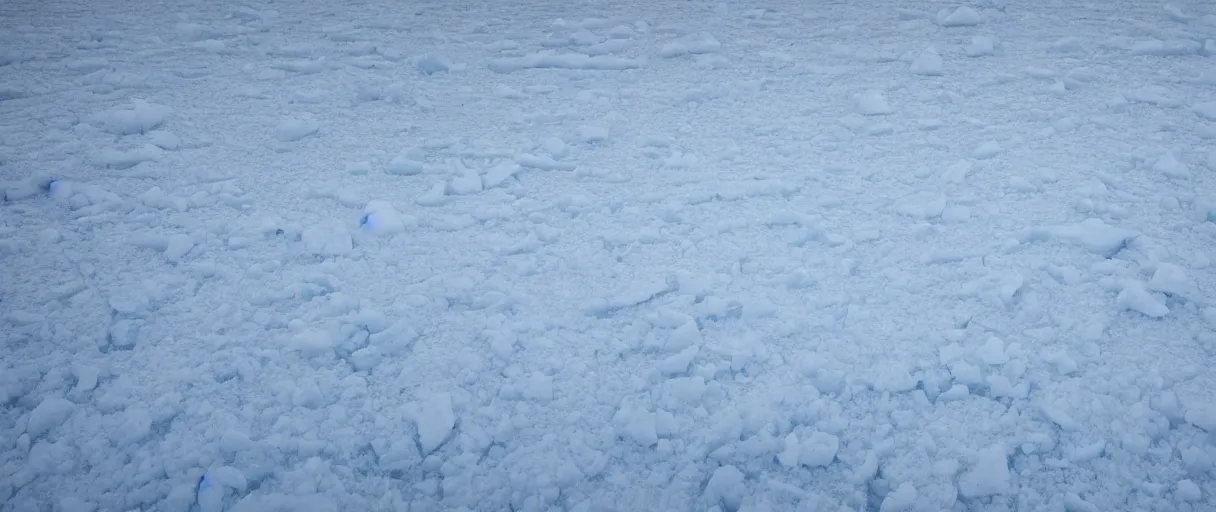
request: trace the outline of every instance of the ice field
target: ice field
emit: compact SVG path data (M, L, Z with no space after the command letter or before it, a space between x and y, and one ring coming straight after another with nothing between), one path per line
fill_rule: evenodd
M0 511L355 512L369 511L1070 512L1216 511L1216 3L1201 0L745 1L622 0L268 2L4 0L0 10Z

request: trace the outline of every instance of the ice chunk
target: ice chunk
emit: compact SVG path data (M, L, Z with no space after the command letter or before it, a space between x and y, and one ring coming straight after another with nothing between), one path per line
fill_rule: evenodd
M378 347L365 347L352 352L350 358L351 362L357 371L366 371L376 366L383 358L383 353Z
M983 21L980 15L975 9L968 6L960 6L950 14L944 17L941 21L941 25L945 27L950 27L973 26L978 25Z
M369 346L373 346L378 348L385 353L393 353L410 348L415 341L419 338L420 334L412 325L411 321L403 320L399 320L390 326L372 334L368 338Z
M903 215L920 219L928 219L940 216L948 204L945 196L937 192L925 191L911 194L896 200L892 206L895 212Z
M349 233L330 228L319 226L313 226L304 230L301 234L301 238L305 251L311 254L321 256L339 256L349 254L353 249L353 242Z
M549 156L526 153L521 153L515 156L515 162L522 166L551 171L557 170L564 171L572 171L576 169L577 165L571 162L558 162Z
M1001 145L995 141L987 141L972 152L972 157L979 160L985 160L990 159L1000 154L1002 150Z
M616 433L620 437L629 439L642 446L654 446L658 441L658 435L654 416L650 411L633 406L623 406L614 414L613 421L616 426Z
M113 148L103 148L91 154L91 160L96 166L117 169L127 169L144 162L160 160L163 156L164 150L152 144L144 144L125 151Z
M483 184L486 189L497 187L503 184L522 168L518 163L508 161L500 163L488 169L483 177Z
M744 475L738 468L732 465L727 465L715 469L705 488L705 496L711 506L720 504L728 512L733 512L739 509L747 492Z
M279 141L286 142L292 142L306 137L319 131L320 126L314 121L303 119L289 118L280 121L275 130L275 136Z
M152 103L139 99L133 99L132 105L128 108L101 113L94 116L91 121L103 130L118 135L127 135L145 133L162 124L172 111L169 107Z
M451 395L447 393L437 393L422 401L414 404L413 417L417 430L418 442L424 456L434 452L448 437L455 425L456 419Z
M853 483L858 484L862 484L868 482L876 476L879 468L879 466L876 452L873 450L868 450L865 454L863 461L855 470L852 476Z
M787 468L795 468L800 464L801 456L801 445L795 432L791 432L785 437L783 450L777 456L778 461Z
M668 352L679 352L695 345L700 346L702 339L701 334L696 322L690 320L673 331L669 337L665 347Z
M1192 108L1195 114L1204 119L1211 121L1216 121L1216 101L1208 102L1195 104Z
M943 74L943 60L941 56L934 47L929 47L922 52L912 63L910 67L912 73L925 76L939 76Z
M1078 424L1067 411L1065 407L1052 403L1044 403L1040 405L1040 410L1047 419L1061 428L1064 432L1071 432L1076 431L1080 428Z
M705 54L718 52L721 48L721 43L710 34L702 32L666 44L660 49L659 53L660 57L669 58L685 55Z
M1116 298L1116 303L1120 308L1139 312L1149 317L1158 318L1164 317L1170 312L1169 308L1155 297L1139 282L1130 282L1125 284L1123 289Z
M995 53L995 39L985 36L974 36L965 50L966 57L976 57L992 55Z
M1065 494L1064 503L1064 510L1067 512L1099 512L1101 509L1080 497L1080 495L1074 492L1069 492Z
M319 329L317 330L309 330L296 333L291 340L291 348L309 354L321 353L332 350L336 346L342 341L335 333Z
M117 431L116 440L120 440L129 444L133 444L143 440L151 431L152 417L148 410L140 406L135 406L124 411L121 426Z
M904 482L897 488L886 496L881 503L880 512L899 512L912 509L916 505L918 494L917 490L911 482Z
M414 202L421 206L434 207L443 205L448 201L448 197L446 193L447 189L447 182L439 182L434 185L426 192L416 198Z
M994 365L1001 365L1006 363L1009 359L1005 352L1004 341L998 337L994 336L989 336L987 342L978 350L977 354L985 364Z
M1188 178L1191 174L1190 169L1183 163L1178 160L1173 152L1166 152L1155 161L1153 170L1171 178Z
M1147 286L1148 290L1164 293L1185 298L1193 298L1198 296L1198 288L1196 284L1187 274L1185 269L1180 266L1169 263L1159 263L1157 268Z
M640 68L646 64L646 59L630 59L603 55L593 56L578 53L558 54L533 53L518 57L493 59L489 64L491 70L500 73L509 73L526 69L573 69L596 70L622 70Z
M82 393L93 390L97 385L100 374L99 370L95 367L82 364L76 364L72 366L72 372L76 379L76 383L73 392L78 393Z
M884 94L878 90L869 90L859 95L856 100L858 113L869 116L893 114L893 110L890 106Z
M821 466L827 466L833 462L839 449L839 438L834 435L822 432L816 431L807 439L801 442L801 453L799 459L800 464L812 467Z
M1189 407L1184 415L1185 421L1193 425L1210 433L1216 433L1216 405L1210 405L1208 406L1195 406Z
M602 142L608 140L610 136L610 132L608 128L603 126L580 126L577 131L579 140L585 143L591 143Z
M1176 485L1176 496L1184 502L1199 502L1203 497L1203 493L1199 486L1189 479L1182 479Z
M963 384L953 384L951 388L938 395L938 400L944 402L948 402L962 400L969 396L969 388Z
M158 130L154 130L146 133L150 143L165 150L176 150L181 144L181 139L176 135L166 131Z
M35 475L62 474L70 472L76 465L78 458L73 448L67 442L54 443L39 441L32 446L27 457L25 467Z
M1125 247L1128 240L1136 236L1135 232L1109 225L1097 218L1090 218L1076 224L1054 227L1049 231L1056 237L1072 241L1094 253L1108 258L1113 256Z
M551 376L540 373L529 377L519 389L520 395L524 398L531 400L542 402L547 402L552 400L554 395L554 378Z
M447 60L437 56L429 55L418 57L414 62L414 66L417 71L424 75L432 75L438 73L447 72L453 67Z
M29 416L26 431L32 438L36 438L62 424L71 416L75 409L75 404L63 398L51 397L42 400L31 412Z
M121 319L112 323L109 329L108 334L107 341L116 348L125 349L133 347L137 343L141 326L137 320L129 319Z
M197 490L197 502L200 512L221 512L223 509L223 501L225 493L224 488L214 480L210 472L206 472L200 480Z
M165 258L172 262L179 262L195 245L193 240L190 236L183 234L176 234L168 237L168 242L164 251Z
M402 232L410 225L415 223L413 217L408 220L393 207L391 203L381 200L372 200L365 206L363 215L360 219L360 227L365 232L377 235L390 235Z
M58 500L56 512L94 512L97 508L96 504L73 497L63 497Z
M689 346L678 353L670 356L659 362L658 368L663 375L667 376L680 374L688 371L688 367L699 352L699 347L695 346Z
M984 449L979 452L974 466L960 477L958 483L959 493L966 498L971 498L1003 494L1009 492L1011 484L1011 474L1009 469L1006 450L1001 444L996 444Z
M391 160L387 166L385 172L389 174L406 176L419 174L423 172L424 168L424 163L414 159L406 155L398 155Z
M445 193L452 195L467 195L482 191L483 185L481 177L474 169L464 169L460 176L450 179L446 186Z
M222 434L218 445L220 449L227 453L232 454L252 449L256 446L247 434L236 430L227 430Z

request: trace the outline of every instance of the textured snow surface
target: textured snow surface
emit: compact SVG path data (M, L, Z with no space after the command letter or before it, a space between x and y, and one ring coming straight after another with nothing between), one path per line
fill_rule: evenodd
M741 1L493 2L83 2L15 0L4 3L0 36L0 511L829 511L1216 511L1216 4L1203 1L745 2Z

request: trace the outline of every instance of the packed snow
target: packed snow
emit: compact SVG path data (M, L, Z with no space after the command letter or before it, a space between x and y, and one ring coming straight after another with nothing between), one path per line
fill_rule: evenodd
M1216 511L1216 4L1199 0L1068 2L989 0L957 2L404 2L18 2L3 5L0 57L0 510L5 511L764 511Z

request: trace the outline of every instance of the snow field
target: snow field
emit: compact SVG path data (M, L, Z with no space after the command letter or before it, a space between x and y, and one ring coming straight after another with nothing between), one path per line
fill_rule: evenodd
M0 405L0 510L720 510L940 511L945 510L1211 510L1216 489L1216 272L1216 72L1216 10L1202 2L1110 2L1081 6L992 0L901 8L883 1L834 5L642 2L605 6L423 3L186 5L156 13L118 2L13 4L0 40Z

